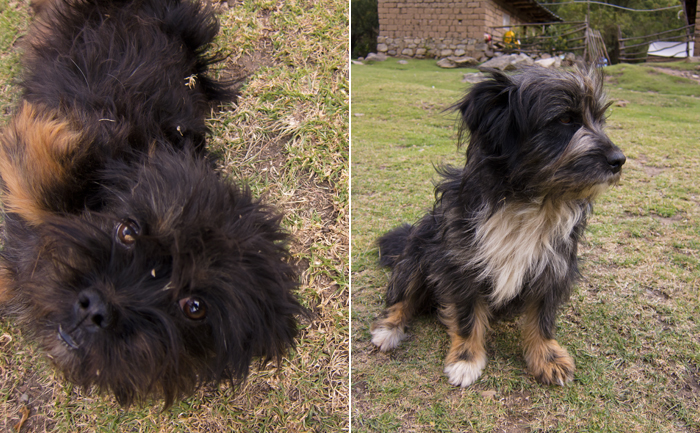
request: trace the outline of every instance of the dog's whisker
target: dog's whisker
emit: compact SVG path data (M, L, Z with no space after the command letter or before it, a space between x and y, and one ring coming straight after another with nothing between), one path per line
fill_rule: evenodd
M82 75L85 81L85 83L88 89L88 92L90 89L90 83L87 77L83 71L73 59L71 59L71 61Z

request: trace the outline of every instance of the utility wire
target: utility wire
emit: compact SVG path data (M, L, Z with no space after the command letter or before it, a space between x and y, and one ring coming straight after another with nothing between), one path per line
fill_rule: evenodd
M590 3L602 5L621 9L629 11L638 12L652 12L671 9L681 8L681 5L670 6L654 9L635 9L597 1L580 1L572 1L556 3L539 3L540 5L545 6L552 6L577 3L582 4Z

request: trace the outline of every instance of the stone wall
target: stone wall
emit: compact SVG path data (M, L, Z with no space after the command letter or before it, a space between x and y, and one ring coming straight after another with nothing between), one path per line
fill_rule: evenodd
M482 38L478 40L467 38L462 39L442 38L430 38L410 37L394 38L383 36L378 37L377 51L393 57L432 58L440 58L452 56L469 56L478 58L482 56L487 47Z
M378 0L378 10L380 30L380 36L393 38L410 37L416 37L437 39L442 38L457 39L481 37L479 29L483 27L487 0L473 1L425 0Z
M511 24L516 25L523 22L517 19L514 12L491 0L464 1L436 0L378 0L379 32L377 51L393 57L434 58L442 58L450 56L466 56L482 58L488 47L484 40L484 33L491 32L491 27L503 26L504 13L509 15ZM498 35L499 39L506 30L502 30Z

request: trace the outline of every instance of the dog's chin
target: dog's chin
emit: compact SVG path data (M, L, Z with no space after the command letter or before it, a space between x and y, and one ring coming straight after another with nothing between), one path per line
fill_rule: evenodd
M621 176L621 172L619 171L616 173L612 173L608 174L604 180L600 182L587 187L581 191L579 199L580 198L591 202L595 200L601 195L609 188L615 185L619 182Z
M621 169L602 169L592 166L589 170L585 171L578 169L573 170L569 169L558 171L551 177L547 177L544 181L540 183L540 194L544 197L549 197L559 201L584 201L593 202L609 188L615 186L619 181L621 177Z
M606 172L602 176L602 181L590 187L591 193L592 193L591 198L594 199L604 192L609 188L615 186L620 180L622 172L619 168L616 170L610 170Z
M69 333L64 325L57 325L52 332L46 329L42 344L54 367L68 380L84 388L96 387L99 392L112 392L120 404L127 405L153 398L164 398L167 406L172 399L191 391L196 383L197 373L184 364L179 367L168 358L165 347L146 347L134 341L128 348L124 342L110 348L105 347L100 340L110 340L110 336L102 332L93 333L79 328ZM124 352L130 352L130 356L124 356Z
M42 340L42 345L52 362L57 368L67 375L80 360L83 356L83 350L80 345L70 333L66 332L60 325L55 328L55 332L48 331Z
M71 329L70 325L58 324L52 324L45 332L43 340L43 345L53 362L60 369L65 373L70 375L75 365L90 359L95 354L90 352L93 347L93 342L90 335L85 331L80 328Z

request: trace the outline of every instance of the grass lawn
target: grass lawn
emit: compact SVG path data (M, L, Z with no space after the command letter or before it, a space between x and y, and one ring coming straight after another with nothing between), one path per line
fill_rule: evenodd
M558 340L576 360L575 381L566 387L542 386L527 374L521 348L518 321L497 322L487 338L488 363L479 381L464 390L450 386L443 374L443 361L449 346L449 337L436 317L428 316L415 320L409 330L410 337L392 352L380 353L370 342L369 325L383 307L388 271L377 266L376 237L402 222L414 222L432 206L436 164L463 164L463 154L456 150L455 114L442 111L462 96L469 86L460 82L465 70L441 70L431 61L410 60L404 66L391 59L382 63L352 66L352 231L352 431L447 432L461 431L490 432L566 431L653 432L700 432L700 84L645 66L623 65L607 68L609 98L618 101L609 111L608 134L627 156L621 182L598 199L580 250L582 278L558 319ZM670 64L664 68L689 69L687 64Z
M80 432L84 431L183 432L327 432L348 430L349 319L348 274L349 219L348 114L349 110L348 61L348 2L342 0L300 1L263 0L212 1L223 27L214 48L230 54L216 72L226 77L247 75L238 102L212 113L210 149L220 159L222 172L234 181L247 183L254 192L285 213L284 226L297 238L291 249L300 271L301 286L299 299L316 314L312 320L304 320L297 348L281 365L256 369L238 390L227 385L206 387L163 413L158 405L121 409L110 396L70 386L52 367L39 348L8 318L0 316L0 430L10 432L28 409L29 416L21 432ZM0 125L8 121L19 97L17 85L20 74L21 40L31 20L28 0L0 0Z

